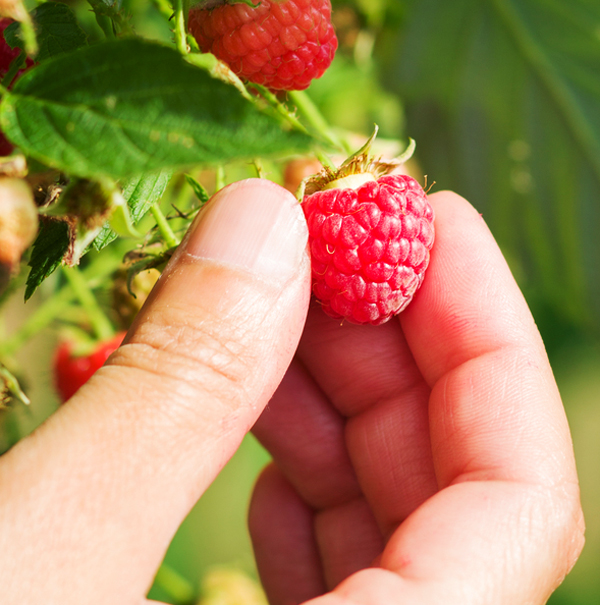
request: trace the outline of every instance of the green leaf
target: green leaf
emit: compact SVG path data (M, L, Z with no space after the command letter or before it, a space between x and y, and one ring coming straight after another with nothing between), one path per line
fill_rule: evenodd
M597 26L600 21L600 3L587 0L573 0L567 4L554 0L462 0L423 0L413 1L398 61L389 67L387 79L406 100L408 134L417 140L420 161L438 188L453 188L468 198L482 213L498 240L537 313L538 323L559 316L579 325L600 324L600 205L600 43Z
M123 197L125 198L133 224L137 224L148 211L153 204L161 199L171 178L172 174L170 171L162 171L154 174L148 174L135 177L128 180L123 184ZM103 228L94 241L94 247L98 252L118 237L115 231L107 224Z
M25 302L29 299L43 280L53 273L60 265L71 244L71 240L68 222L52 219L47 219L42 222L39 234L34 242L29 263L31 269L26 283Z
M276 117L259 111L253 103L241 97L236 89L210 77L206 72L187 63L174 49L138 39L122 39L100 43L46 62L22 76L0 105L0 126L10 140L26 154L67 173L90 178L110 177L117 179L155 170L183 168L198 164L214 164L266 155L273 156L310 149L311 139L303 134L284 131Z
M36 56L36 61L40 62L52 57L73 51L87 44L87 36L78 24L75 16L71 9L65 4L53 2L46 2L37 7L31 14L35 25L39 50ZM20 24L16 22L5 29L5 38L11 47L24 48L20 33L21 29Z

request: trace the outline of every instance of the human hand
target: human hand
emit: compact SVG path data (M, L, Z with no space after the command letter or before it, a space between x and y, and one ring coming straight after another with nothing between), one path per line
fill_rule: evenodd
M310 265L306 250L307 232L301 208L293 196L270 181L252 180L240 182L219 192L163 274L120 349L110 359L77 394L32 435L24 439L0 459L0 600L3 605L106 605L142 603L174 533L196 501L231 456L274 392L295 352L305 320L310 292Z
M295 361L253 431L275 457L258 482L250 510L250 527L261 577L272 605L299 603L315 597L314 605L507 605L544 603L573 565L583 545L583 521L569 429L542 342L524 300L482 218L462 199L447 192L429 196L436 213L436 241L423 287L399 319L378 327L343 324L312 308Z

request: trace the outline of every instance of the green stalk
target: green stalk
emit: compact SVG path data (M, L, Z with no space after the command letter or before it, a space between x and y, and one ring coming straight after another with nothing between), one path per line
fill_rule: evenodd
M39 49L36 37L34 26L28 14L26 14L26 18L19 19L21 27L21 35L24 42L25 48L27 55L34 56L38 53Z
M169 21L173 15L173 8L170 3L166 0L153 0L154 4L160 13Z
M63 266L62 271L65 277L80 303L86 311L95 335L100 340L107 340L114 336L115 331L111 323L99 305L86 279L82 274L78 267L72 267L68 268Z
M116 37L114 30L113 22L111 18L105 15L101 15L95 12L95 17L98 24L104 33L107 39L112 39Z
M269 89L261 85L252 84L277 112L282 117L296 130L303 133L308 134L308 131L303 124L299 121L297 117L285 107Z
M289 91L289 96L296 106L301 114L311 127L329 143L343 152L348 153L347 147L331 128L315 104L306 93L305 91Z
M175 28L175 42L177 50L183 55L187 55L190 51L187 41L187 16L190 4L189 0L173 0Z
M176 247L180 242L168 223L168 222L157 203L155 203L150 207L150 211L154 218L162 237L169 248Z
M264 167L260 158L255 158L253 161L257 174L257 177L262 179L266 178L265 174Z
M221 189L225 186L225 173L223 165L219 165L216 170L215 183L215 191L219 191Z
M13 356L27 341L49 325L53 321L64 314L66 306L75 298L75 293L68 283L59 292L46 299L27 319L12 336L0 344L0 355L7 358ZM100 283L114 271L114 267L106 265L102 271L92 277ZM83 278L90 284L95 265L90 265L83 273Z

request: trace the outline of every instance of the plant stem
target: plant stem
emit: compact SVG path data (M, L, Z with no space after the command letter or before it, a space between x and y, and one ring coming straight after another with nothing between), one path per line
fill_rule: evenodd
M107 340L114 336L115 331L110 321L100 307L85 277L77 267L72 267L68 268L63 266L62 271L70 286L81 304L86 311L95 335L100 340Z
M258 89L260 93L278 113L281 116L296 130L308 134L308 130L304 126L293 113L289 111L285 105L279 101L275 95L266 87L253 84L252 86Z
M186 55L189 53L190 49L187 43L187 33L186 29L187 21L187 15L189 8L189 0L173 0L175 28L174 32L175 34L175 41L177 49L182 55Z
M266 178L265 174L264 167L260 158L255 158L253 161L257 174L258 178L262 179Z
M179 603L191 603L196 602L198 596L197 592L191 582L182 576L176 571L164 563L163 563L155 576L154 583L168 593L173 599Z
M27 13L26 18L20 19L21 29L21 35L25 46L25 50L28 55L33 56L37 54L39 49L36 37L34 26L31 19Z
M166 0L153 0L154 4L161 14L169 21L173 15L173 8L171 4Z
M75 293L68 283L59 292L46 299L27 319L13 335L0 344L0 354L4 357L8 358L12 356L32 337L38 333L58 317L64 313L66 307L75 297ZM89 285L92 280L102 283L107 276L113 272L115 267L106 264L99 273L94 263L83 271L83 275Z
M150 208L150 211L154 218L158 228L165 242L169 248L176 247L180 242L168 223L166 218L159 207L158 203L154 203Z
M224 169L222 165L219 165L216 170L215 185L215 191L219 191L221 189L225 186L225 174Z
M310 126L328 142L333 146L346 153L349 151L347 147L331 128L315 104L304 91L289 91L289 96L296 106L301 114L306 120Z
M116 37L114 30L113 22L111 18L105 15L101 15L95 12L96 21L104 33L107 39L112 39Z

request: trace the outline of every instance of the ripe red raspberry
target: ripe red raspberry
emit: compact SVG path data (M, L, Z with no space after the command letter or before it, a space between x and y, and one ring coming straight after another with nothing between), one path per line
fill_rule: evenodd
M92 376L105 362L112 353L119 347L125 336L125 332L120 332L110 340L99 343L93 351L86 355L78 355L74 353L74 344L68 341L62 343L56 351L54 358L54 383L63 403L72 397Z
M189 12L189 28L203 52L210 52L227 64L241 78L263 85L272 90L304 90L313 79L321 77L332 62L338 43L331 21L331 0L262 0L254 7L241 3L232 3L228 0L207 0Z
M423 281L434 239L433 211L422 188L414 178L406 175L389 175L376 178L377 172L352 172L346 177L343 172L331 176L320 183L321 189L304 197L302 205L308 223L312 265L313 292L327 314L335 318L343 318L352 323L380 325L405 309ZM358 165L350 163L350 169L355 171Z

